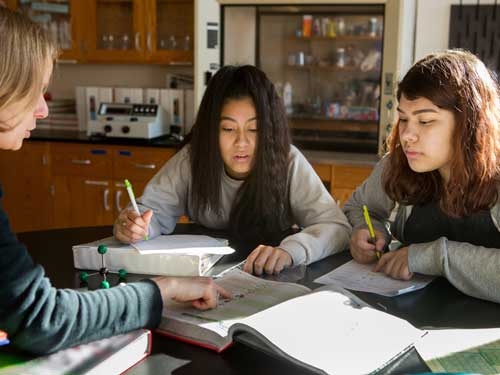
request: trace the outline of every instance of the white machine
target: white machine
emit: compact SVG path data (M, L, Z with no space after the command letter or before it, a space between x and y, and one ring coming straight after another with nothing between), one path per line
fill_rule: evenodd
M109 137L143 138L148 139L158 137L169 133L168 117L165 111L160 105L155 104L101 103L97 116L97 120L87 122L87 135L103 135Z

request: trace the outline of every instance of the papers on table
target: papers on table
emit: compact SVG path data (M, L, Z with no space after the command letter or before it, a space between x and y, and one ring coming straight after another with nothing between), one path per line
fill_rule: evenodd
M429 330L426 336L420 341L416 343L415 347L419 354L432 371L441 373L448 372L459 373L496 374L500 373L500 363L497 358L500 358L500 328L491 328L489 329L455 329Z
M158 254L162 253L175 254L217 254L224 255L233 253L235 251L231 247L227 246L227 241L218 239L212 237L201 235L162 235L146 241L142 241L131 245L142 254Z
M412 279L407 281L393 279L380 272L376 272L372 271L374 264L361 264L352 260L313 281L317 283L324 284L335 284L344 288L357 291L369 292L387 296L394 296L418 290L429 284L435 278L431 276L419 275L414 275Z

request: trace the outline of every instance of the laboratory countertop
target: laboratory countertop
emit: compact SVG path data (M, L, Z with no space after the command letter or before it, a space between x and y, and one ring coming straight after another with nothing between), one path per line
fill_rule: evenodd
M152 139L113 138L101 136L88 136L85 131L75 132L56 130L38 129L32 132L30 140L33 141L67 142L74 143L112 145L126 145L130 146L179 148L181 144L179 140L168 136L164 136ZM380 158L375 154L355 153L301 149L301 151L311 163L344 165L369 166L374 166Z

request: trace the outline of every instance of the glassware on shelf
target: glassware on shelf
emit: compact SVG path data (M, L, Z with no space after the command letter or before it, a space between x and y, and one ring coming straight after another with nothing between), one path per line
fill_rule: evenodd
M311 37L312 29L312 25L313 19L312 15L303 15L302 20L302 36L305 37Z
M340 68L341 68L345 67L346 63L346 56L345 49L340 47L341 48L337 48L336 53L336 66Z
M107 49L110 50L114 48L114 37L112 33L106 34L106 33L101 36L101 46L103 49Z
M172 50L176 50L177 48L177 41L175 36L174 35L170 35L168 41L168 45L167 49Z
M130 47L130 39L128 35L126 33L121 36L121 49L124 50L128 50Z
M369 29L368 35L371 37L375 37L377 36L378 26L378 22L377 18L373 17L369 19L369 24L368 31Z
M186 52L187 51L191 50L191 39L189 35L185 35L184 40L184 44L183 48Z
M345 18L340 17L338 18L337 18L335 23L336 27L336 34L342 36L346 34L346 25L344 19Z

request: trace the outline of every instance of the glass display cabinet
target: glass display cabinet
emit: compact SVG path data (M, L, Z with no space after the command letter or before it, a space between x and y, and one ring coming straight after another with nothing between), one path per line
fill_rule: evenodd
M63 52L60 59L84 62L134 63L154 63L172 65L184 65L191 66L193 62L194 0L16 0L11 7L20 11L49 30L59 42Z
M11 7L26 15L34 21L42 25L52 36L58 43L62 51L60 59L65 60L75 60L80 58L81 52L79 42L80 39L79 30L76 23L76 16L79 12L78 8L79 4L76 0L61 1L55 0L35 1L25 0L20 0L16 2L12 1Z
M223 64L241 61L252 61L270 77L283 99L295 144L306 149L377 153L379 146L380 100L382 72L385 8L382 4L366 5L268 5L246 6L228 5L223 7ZM244 30L256 30L251 37ZM255 46L245 48L240 46L244 43Z

